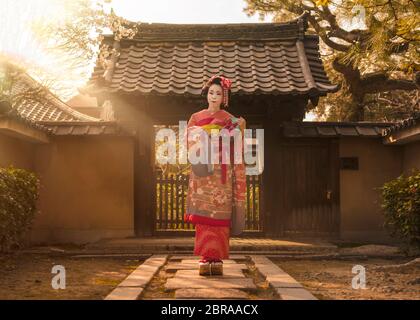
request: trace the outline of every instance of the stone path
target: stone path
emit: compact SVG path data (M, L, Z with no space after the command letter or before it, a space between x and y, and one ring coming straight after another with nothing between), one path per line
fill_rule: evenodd
M136 300L153 277L158 271L166 262L168 257L167 255L154 255L148 259L135 270L112 291L104 300Z
M309 291L305 290L301 284L266 257L264 256L251 256L251 258L254 262L256 267L259 271L266 279L270 286L274 288L279 296L283 300L317 300Z
M299 283L265 256L255 255L248 257L244 255L231 255L231 259L224 261L222 276L200 276L198 272L198 264L199 258L191 255L179 256L153 255L142 264L123 281L105 299L110 300L134 300L140 298L142 293L153 278L160 270L171 275L166 280L164 287L165 292L174 292L174 299L250 299L250 295L255 293L259 289L255 283L254 278L250 276L249 264L251 260L258 271L265 279L271 290L275 290L280 300L316 300L316 298Z
M198 262L199 258L185 257L174 256L172 261L181 260L181 262L174 262L169 261L167 269L176 268L175 274L173 278L168 279L165 285L165 290L175 290L175 299L247 299L248 295L244 290L257 290L256 286L251 278L246 278L243 272L248 267L244 264L236 263L233 259L225 260L223 265L224 273L222 276L200 276L198 273Z

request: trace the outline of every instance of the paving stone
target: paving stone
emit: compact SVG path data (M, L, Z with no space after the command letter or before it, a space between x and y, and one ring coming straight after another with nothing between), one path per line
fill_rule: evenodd
M274 288L303 288L303 286L292 277L285 272L279 267L266 257L262 256L253 256L251 257L255 264L258 270L262 275L266 277L266 281Z
M136 300L143 290L143 288L137 287L119 287L119 286L113 290L105 299L106 300Z
M119 287L145 287L151 280L155 274L157 272L148 272L146 273L141 273L134 275L130 274L132 275L129 276L119 284Z
M269 264L273 262L265 256L261 255L252 255L251 258L254 262L254 263Z
M303 288L303 286L293 278L291 276L287 275L288 276L269 276L265 279L267 280L269 284L275 288Z
M175 299L248 299L248 295L244 292L240 290L234 289L223 289L207 288L205 289L180 289L176 290L175 295Z
M170 256L169 261L176 260L183 260L188 259L193 260L197 259L198 260L202 258L197 256L197 257L189 255L175 255L171 257Z
M288 274L266 257L264 256L257 256L253 255L255 256L251 256L251 258L255 264L255 266L258 270L264 277L273 276L288 276Z
M177 270L198 270L198 264L188 264L174 263L170 263L166 265L165 270L168 272L173 272Z
M184 259L180 262L183 263L199 263L197 262L201 259ZM227 260L223 260L223 263L226 264L236 264L236 261L229 259L225 259Z
M180 260L191 259L196 260L194 259L200 260L201 256L182 255L175 255L171 257L170 256L169 260ZM244 255L235 254L229 256L229 259L246 259L246 256Z
M236 278L241 278L246 276L243 273L240 269L224 269L223 271L223 275L217 276L213 275L210 277L217 277ZM183 277L202 278L206 276L200 276L199 273L198 269L196 270L178 270L175 275L175 277Z
M162 265L166 262L167 256L163 257L159 256L159 257L152 256L152 257L148 259L129 275L117 286L120 287L144 287L150 282L153 277L157 272Z
M167 272L172 272L178 270L198 270L198 263L170 263L165 266ZM225 270L246 270L249 268L244 264L227 264L223 266L224 271Z
M308 291L304 289L300 288L277 288L276 290L282 300L316 300L318 299L314 296Z
M166 290L181 289L208 288L239 289L257 289L251 278L238 278L234 279L224 278L214 278L208 277L201 279L195 279L179 277L175 277L167 280L165 287Z
M168 258L168 255L166 254L155 254L151 255L147 260L149 261L158 260L165 260L165 262Z
M146 260L142 265L147 266L159 266L163 265L166 261L165 259L152 259L150 258Z
M240 260L247 259L247 256L240 254L230 254L229 257L229 259L233 259L233 260L237 259Z
M255 265L258 270L264 277L273 276L284 276L289 275L281 269L275 265L261 265L257 264Z

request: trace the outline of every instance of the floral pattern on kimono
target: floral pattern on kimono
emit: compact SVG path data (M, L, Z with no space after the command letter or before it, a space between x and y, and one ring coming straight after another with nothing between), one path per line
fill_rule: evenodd
M233 164L233 159L231 163L223 164L220 163L214 164L214 173L208 176L198 176L191 171L187 196L186 211L184 218L185 222L215 226L231 226L232 210L234 207L236 214L244 214L245 206L246 180L244 163ZM206 109L192 115L188 125L188 130L193 130L199 127L205 130L209 133L211 129L217 129L240 130L243 132L245 125L245 120L236 118L224 110L220 110L212 114ZM189 149L196 141L188 141Z

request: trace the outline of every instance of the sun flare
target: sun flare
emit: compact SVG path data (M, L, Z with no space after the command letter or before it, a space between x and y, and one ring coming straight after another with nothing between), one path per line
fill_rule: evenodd
M23 0L1 0L0 21L0 55L9 60L25 68L29 73L40 81L51 80L57 80L62 88L71 88L57 93L64 99L69 98L84 83L86 79L81 76L83 70L71 69L68 65L64 64L61 56L55 52L46 50L37 37L36 24L40 22L58 24L64 22L71 14L72 7L71 1L47 0L35 0L31 1Z

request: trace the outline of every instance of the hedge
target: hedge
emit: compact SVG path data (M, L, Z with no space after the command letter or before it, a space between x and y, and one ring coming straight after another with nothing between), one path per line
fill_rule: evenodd
M33 220L36 213L36 202L38 198L39 186L39 181L35 174L22 169L12 167L0 168L0 251L7 251L21 247L23 243L25 233L30 229Z
M385 227L390 231L391 235L400 238L409 247L420 247L420 170L413 169L411 175L406 176L402 175L395 179L385 183L381 189L382 191L382 207L384 211L385 223Z

